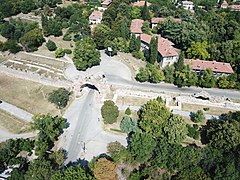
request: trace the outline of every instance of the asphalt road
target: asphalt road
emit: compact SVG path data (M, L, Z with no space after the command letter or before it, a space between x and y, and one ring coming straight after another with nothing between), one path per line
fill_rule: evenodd
M95 101L95 96L97 92L93 90L88 90L88 91L87 95L82 98L77 105L76 113L71 113L64 116L70 123L70 127L69 132L66 136L66 140L70 142L66 150L68 151L68 156L66 162L65 160L65 164L76 161L80 156L81 152L84 152L84 147L86 152L86 145L87 141L88 141L99 133L100 133L101 129L101 122L98 121L100 110ZM73 120L75 119L77 115L77 119ZM73 127L74 125L74 130L72 129Z
M210 95L215 96L224 96L230 98L240 98L240 93L239 91L231 90L225 90L212 88L208 89L209 88L192 87L188 87L178 88L178 87L171 84L163 83L153 84L145 82L143 83L138 82L129 80L122 78L119 76L115 76L110 74L106 74L107 81L109 84L113 84L123 86L127 86L132 89L136 88L141 89L158 92L161 93L168 93L187 94L192 94L200 92L204 90L205 91L209 93Z

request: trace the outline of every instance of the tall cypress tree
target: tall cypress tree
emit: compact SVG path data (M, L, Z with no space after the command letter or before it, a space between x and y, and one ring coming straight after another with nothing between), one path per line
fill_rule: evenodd
M130 39L129 47L129 51L132 52L136 51L136 38L135 34L132 34L132 35Z
M141 45L141 41L139 35L136 39L136 50L137 52L140 51Z
M128 40L130 36L130 30L128 26L127 27L127 22L123 20L120 25L120 35L124 40Z
M150 16L149 11L147 6L147 2L146 0L143 8L141 12L142 19L145 21L148 20L150 20Z
M158 38L156 37L152 37L150 42L149 49L149 63L154 64L157 59L158 53Z

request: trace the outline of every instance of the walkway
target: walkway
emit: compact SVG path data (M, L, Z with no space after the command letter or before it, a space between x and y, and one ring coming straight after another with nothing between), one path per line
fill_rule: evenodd
M0 105L0 109L7 112L8 113L18 118L29 122L33 120L32 119L33 115L30 113L13 105L3 101L2 102Z

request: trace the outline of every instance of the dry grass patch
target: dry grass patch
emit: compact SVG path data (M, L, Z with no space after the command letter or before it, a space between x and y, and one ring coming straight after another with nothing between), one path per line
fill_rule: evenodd
M6 129L8 131L15 134L23 133L28 132L31 130L30 127L29 123L25 121L21 120L2 110L0 110L0 128Z
M182 105L182 109L183 111L196 112L198 110L203 110L203 108L209 108L209 110L208 111L204 111L205 114L214 115L218 116L224 113L228 113L230 111L234 111L226 108L215 107L211 106L199 105L195 104L183 103Z
M116 104L125 105L137 106L141 106L146 103L149 99L139 97L127 96L122 97L124 96L118 96L116 103Z
M16 78L8 76L2 73L0 73L0 99L1 99L27 111L33 114L42 113L50 113L54 115L59 113L59 110L52 104L47 100L47 95L54 90L58 88L55 87L42 85L42 84L34 82Z

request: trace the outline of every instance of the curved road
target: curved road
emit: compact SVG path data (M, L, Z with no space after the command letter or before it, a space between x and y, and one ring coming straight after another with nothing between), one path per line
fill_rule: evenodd
M209 93L210 95L215 96L224 96L230 98L240 98L240 92L235 90L226 90L213 88L209 88L191 87L187 87L179 88L176 86L172 84L162 83L156 84L146 83L142 83L125 79L118 76L112 75L106 75L107 81L109 84L113 84L123 86L127 86L132 89L136 88L141 89L153 91L161 93L167 93L172 92L170 93L187 94L192 94L200 92L204 90L205 91Z

